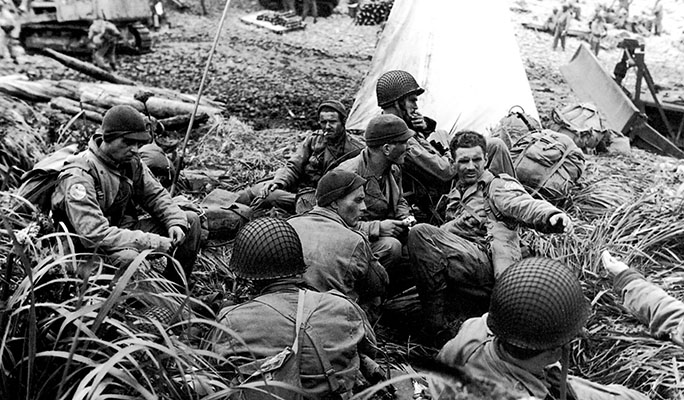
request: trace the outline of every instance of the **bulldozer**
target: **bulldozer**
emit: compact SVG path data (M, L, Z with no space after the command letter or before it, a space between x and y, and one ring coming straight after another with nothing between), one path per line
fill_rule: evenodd
M91 23L97 19L103 19L114 23L120 31L122 36L117 46L124 51L136 53L143 53L151 51L151 39L148 25L152 18L152 11L148 0L55 0L47 1L25 0L22 5L25 10L21 18L21 29L20 40L27 51L49 48L65 53L80 54L92 52L88 45L88 30Z

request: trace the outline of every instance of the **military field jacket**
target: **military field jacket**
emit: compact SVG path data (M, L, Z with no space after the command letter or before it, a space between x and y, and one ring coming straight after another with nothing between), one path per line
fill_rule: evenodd
M312 286L320 291L325 291L336 289L356 301L383 295L389 282L388 274L373 253L367 238L361 232L349 227L341 217L333 210L316 206L313 210L305 214L291 218L287 221L296 229L302 243L304 258L307 268L304 278Z
M522 224L543 232L553 232L557 230L547 222L551 216L562 212L546 201L535 199L527 193L523 186L516 179L501 173L497 178L490 171L485 171L476 184L470 186L461 190L457 181L449 194L446 215L447 222L441 228L462 237L480 243L485 243L487 234L487 219L492 217L498 221L507 223L513 228L517 224Z
M499 348L498 341L489 330L486 323L487 313L481 317L467 320L462 326L456 337L450 341L442 348L437 357L439 361L453 367L461 367L468 373L477 378L491 381L500 384L505 388L519 393L523 396L533 396L538 399L555 399L551 389L553 379L549 376L560 376L560 362L549 366L544 376L538 376L523 369L512 362ZM568 376L567 381L569 391L576 400L644 400L648 399L645 395L619 385L603 385L573 376Z
M316 187L319 180L332 165L342 160L351 158L357 155L366 146L360 136L345 133L340 143L332 145L327 143L321 131L310 133L299 146L296 152L288 159L287 164L277 170L273 181L286 190L295 192L299 189L305 187Z
M377 240L380 234L380 221L387 219L403 219L411 215L409 206L403 196L403 191L401 183L401 168L394 163L380 178L371 175L368 166L369 157L368 149L364 149L359 155L342 163L337 169L354 172L368 180L365 186L367 212L364 220L360 221L357 228L366 234L371 241Z
M405 163L403 167L404 172L408 172L427 186L438 185L451 181L457 175L457 167L447 155L442 156L420 133L416 133L413 137L408 140L408 150Z
M634 315L649 326L650 331L653 336L660 339L666 338L683 347L684 347L684 302L676 299L657 286L645 280L643 276L634 270L629 269L615 276L615 289L623 298L623 305Z
M362 310L345 296L336 291L321 293L307 289L303 317L308 318L300 348L301 354L300 374L303 388L317 398L321 398L331 390L323 368L321 357L325 357L334 368L333 378L339 382L343 392L348 392L352 389L359 370L360 362L359 353L367 354L372 357L376 344L375 335ZM218 332L214 335L212 350L238 364L256 359L263 359L273 356L294 343L299 285L285 283L270 287L261 295L252 300L238 305L227 307L220 311L218 321L236 333L244 342L246 346L229 334ZM323 354L318 354L314 340L323 346ZM279 310L285 310L283 315Z
M127 248L138 250L159 249L162 236L137 230L125 229L137 221L135 205L139 205L154 218L166 227L179 226L187 230L187 220L184 213L172 200L171 196L154 177L146 165L137 157L125 165L118 165L99 149L98 139L94 137L90 140L88 149L72 157L80 158L82 164L89 165L89 170L78 168L68 168L69 159L59 177L59 181L52 196L52 205L55 218L62 221L75 233L83 236L82 244L89 249L97 248L104 251L115 251Z

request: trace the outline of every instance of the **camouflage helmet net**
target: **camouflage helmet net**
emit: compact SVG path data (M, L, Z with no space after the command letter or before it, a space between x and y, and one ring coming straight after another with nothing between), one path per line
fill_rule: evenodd
M487 323L492 332L502 340L520 348L534 350L547 350L557 348L571 341L583 328L589 315L590 309L587 301L583 294L579 281L571 269L560 262L549 258L529 258L518 262L507 269L495 284L492 295Z
M238 233L235 240L230 262L230 266L237 276L244 279L257 280L273 279L293 276L304 272L306 268L304 261L301 241L295 229L285 221L279 219L267 217L253 220L244 226Z
M424 89L419 86L415 79L410 73L400 70L392 70L383 74L378 80L376 87L377 100L379 107L384 108L407 95L415 93L417 95L424 93Z

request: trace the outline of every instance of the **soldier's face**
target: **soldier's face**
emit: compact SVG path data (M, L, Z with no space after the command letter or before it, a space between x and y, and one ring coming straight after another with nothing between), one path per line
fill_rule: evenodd
M408 145L407 141L402 141L400 142L394 142L385 144L385 153L390 162L395 163L393 164L403 165L405 160L406 154L408 150Z
M121 137L109 142L103 142L102 147L103 151L116 162L120 163L129 161L138 155L139 148L144 144L137 140L128 139Z
M481 147L477 146L476 147L466 148L457 148L454 155L457 166L458 178L464 183L469 185L476 183L483 174L487 159Z
M342 122L338 113L334 111L321 111L319 115L319 123L324 133L326 141L335 141L340 138L344 131L344 126Z
M336 207L337 212L349 227L355 227L361 217L366 210L364 186L360 186L346 196L337 200L332 203L334 208Z

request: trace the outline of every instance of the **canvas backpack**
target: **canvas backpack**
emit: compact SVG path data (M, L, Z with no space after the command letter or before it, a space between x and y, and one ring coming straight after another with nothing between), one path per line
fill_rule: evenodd
M546 129L541 131L532 133L519 139L510 150L518 180L533 196L538 194L550 201L556 202L565 199L574 185L583 174L585 167L585 158L581 150L569 136L550 130Z
M58 177L63 170L71 168L79 168L89 172L90 166L83 160L71 157L78 152L78 148L76 144L72 144L56 151L47 156L46 158L35 164L33 168L22 175L21 180L21 184L16 194L26 200L24 201L17 200L13 210L19 214L26 215L31 215L34 211L46 215L50 215L51 205L51 197L58 183ZM69 164L66 163L70 157L72 158Z
M530 132L538 131L542 129L540 122L530 115L526 113L522 107L518 106L514 106L509 111L507 115L499 121L498 125L492 130L491 135L493 137L497 137L504 141L507 147L511 149L512 144L522 137Z
M604 127L597 109L593 104L587 103L576 103L560 108L556 108L552 110L552 124L548 127L553 130L564 134L570 137L580 149L584 150L600 148L601 144L605 145L610 143L611 131Z

